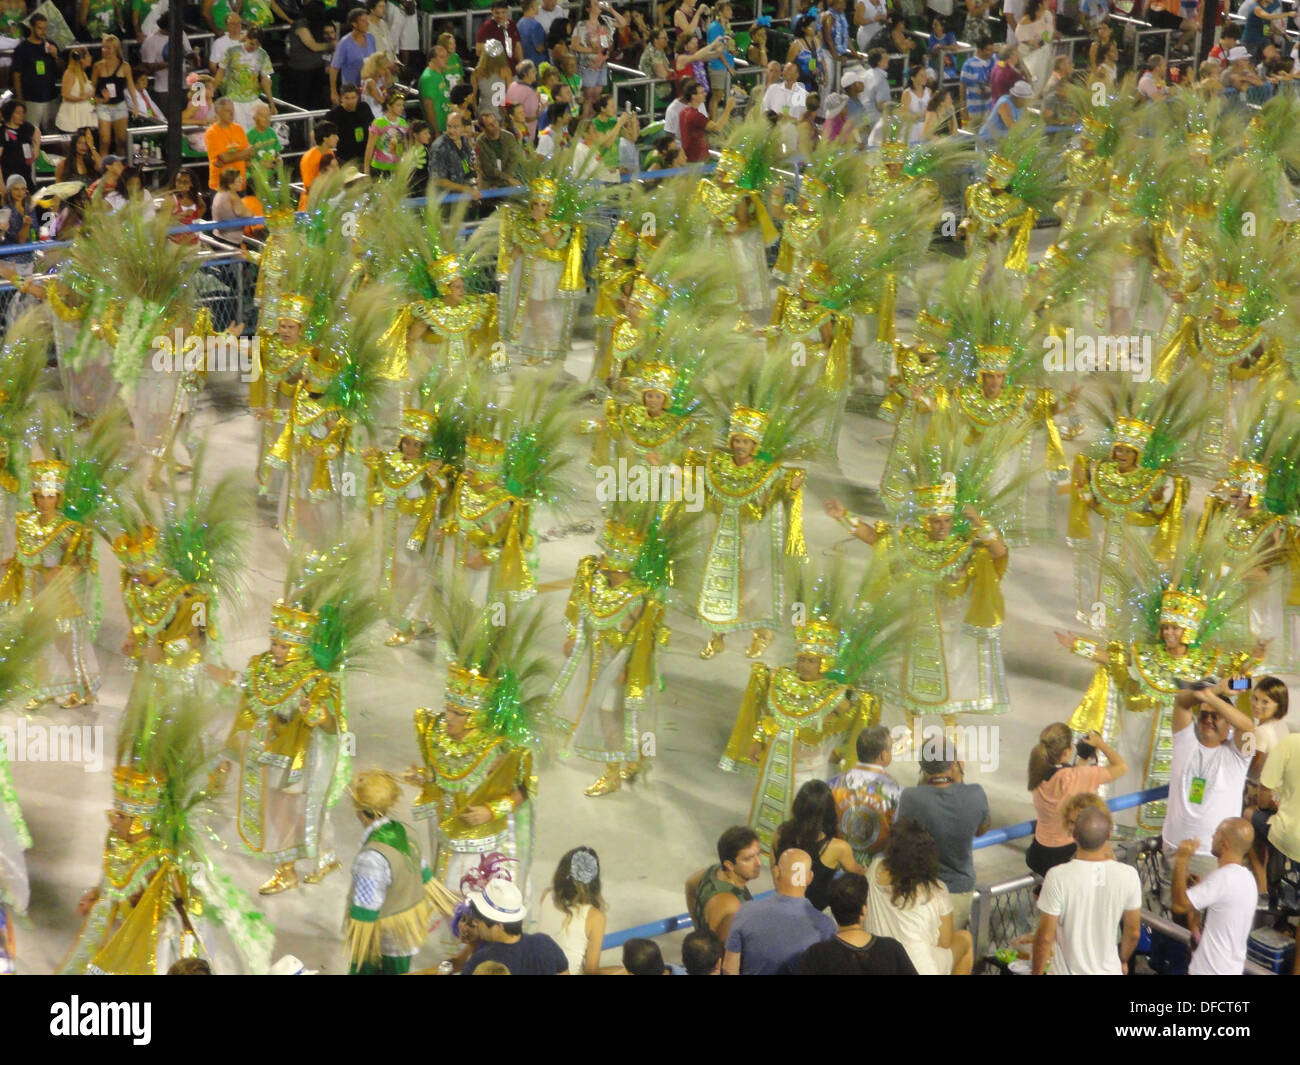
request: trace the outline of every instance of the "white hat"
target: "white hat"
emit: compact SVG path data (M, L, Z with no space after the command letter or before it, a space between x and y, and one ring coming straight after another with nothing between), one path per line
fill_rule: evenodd
M526 910L520 890L509 878L498 877L491 880L480 890L469 890L465 896L479 914L490 920L506 924L522 921L526 915Z
M1230 62L1232 62L1244 59L1249 59L1250 55L1249 51L1246 47L1238 45L1229 50L1227 57Z
M1031 98L1033 95L1033 89L1029 82L1021 80L1013 84L1010 90L1010 95L1022 99Z
M855 84L865 84L867 77L866 72L860 69L854 69L844 73L841 78L841 86L846 89Z
M274 962L269 971L269 975L318 975L318 970L308 970L303 962L293 955L286 955Z
M840 93L830 93L827 97L823 107L823 117L830 118L837 116L845 110L847 103L847 97Z

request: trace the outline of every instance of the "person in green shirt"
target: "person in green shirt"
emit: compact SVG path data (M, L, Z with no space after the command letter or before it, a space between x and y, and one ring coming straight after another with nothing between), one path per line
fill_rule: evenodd
M236 108L236 121L247 129L251 127L253 110L258 101L259 92L265 95L268 101L272 101L271 82L272 66L269 56L260 45L260 31L249 26L245 31L243 44L227 51L212 90L231 99Z
M269 107L264 103L259 102L253 109L253 127L247 130L247 140L253 151L252 161L265 167L269 171L279 157L281 145L276 131L270 124L271 113Z
M445 128L446 117L449 103L448 99L449 87L447 75L448 57L446 50L441 44L435 44L429 55L427 66L420 76L418 86L422 109L426 119L436 136Z

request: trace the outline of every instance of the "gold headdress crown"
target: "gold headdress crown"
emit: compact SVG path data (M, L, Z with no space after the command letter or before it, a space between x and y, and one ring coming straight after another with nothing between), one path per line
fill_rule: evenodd
M1008 182L1017 170L1017 163L996 152L990 155L986 170L987 175L1002 184Z
M480 674L477 668L467 668L454 662L449 665L445 697L446 708L458 710L472 718L476 718L486 707L487 701L495 682L492 678Z
M639 375L640 389L643 393L652 390L661 392L671 397L677 381L677 372L672 366L665 364L652 362L643 364Z
M907 142L901 141L885 141L881 147L881 156L884 163L901 164L905 162L908 149Z
M760 444L766 432L770 420L768 415L760 411L737 405L732 408L729 429L729 436L743 436Z
M538 202L553 203L558 193L558 186L555 179L547 177L538 177L531 182L529 187L532 198Z
M316 614L289 605L280 600L272 605L270 631L271 638L299 647L307 646L311 641L319 619Z
M613 519L606 519L603 535L599 544L610 564L623 571L631 570L639 559L644 542L643 534Z
M159 550L157 529L150 525L146 525L140 531L139 536L133 536L125 531L112 542L112 550L127 569L138 572L161 569L162 565Z
M1083 130L1086 136L1093 140L1099 139L1106 133L1108 126L1106 122L1092 115L1085 115L1082 119Z
M402 413L399 432L402 437L408 437L426 445L431 439L437 420L435 414L418 408L406 408Z
M720 153L716 169L716 174L718 178L726 180L733 180L740 175L746 165L746 161L743 155L734 149L724 148Z
M113 805L116 810L130 815L139 822L146 821L160 809L166 779L128 766L118 766L113 773ZM138 831L144 825L136 824L131 827Z
M432 274L435 282L441 285L458 278L463 278L463 266L457 257L453 254L447 254L436 259L432 265Z
M804 625L795 627L795 640L798 652L802 654L816 654L824 660L829 659L837 653L841 633L835 626L825 619L816 618L811 620Z
M56 460L37 460L28 464L33 493L44 496L57 496L64 492L69 468L66 463Z
M1220 279L1214 282L1214 300L1216 307L1226 310L1240 310L1244 305L1247 292L1246 286L1238 282L1225 281Z
M1249 497L1252 504L1258 502L1263 495L1270 471L1264 465L1244 459L1233 459L1229 465L1228 483Z
M494 439L470 435L466 442L465 462L468 470L485 477L500 476L504 469L505 445Z
M1201 154L1209 154L1212 149L1212 138L1211 133L1207 130L1197 130L1189 134L1188 142L1190 147L1195 151Z
M1125 445L1133 448L1140 454L1144 452L1154 431L1154 425L1137 418L1122 416L1115 419L1113 444Z
M1006 373L1010 367L1013 350L1010 346L981 344L976 346L976 352L979 369L983 371Z
M311 307L311 298L304 295L286 293L279 296L276 309L277 317L300 323L306 323Z
M624 259L631 259L635 255L638 244L638 232L624 219L619 219L611 234L608 247L612 255Z
M324 393L333 380L339 369L339 360L331 353L323 353L313 353L306 361L304 367L304 380L308 391L319 394Z
M946 479L937 484L917 486L914 490L915 502L920 513L925 516L951 516L955 514L957 485L955 479Z
M1184 630L1184 640L1189 643L1194 643L1208 606L1207 600L1203 596L1177 589L1170 589L1162 594L1160 618L1161 624L1177 624Z

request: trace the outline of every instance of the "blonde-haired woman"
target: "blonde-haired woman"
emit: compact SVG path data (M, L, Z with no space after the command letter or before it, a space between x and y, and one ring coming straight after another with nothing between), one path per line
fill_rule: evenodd
M1051 867L1070 861L1077 849L1061 809L1073 795L1096 792L1101 786L1125 776L1128 768L1121 755L1106 743L1097 732L1088 732L1082 741L1106 757L1107 766L1080 765L1069 758L1074 742L1073 732L1067 724L1057 722L1044 729L1030 754L1028 769L1028 788L1031 792L1037 816L1034 838L1026 854L1026 863L1033 872L1043 877Z
M94 88L95 113L98 122L100 151L107 153L126 155L128 117L127 90L131 82L131 70L123 57L121 41L116 35L104 35L101 44L101 57L91 69Z
M376 119L383 117L386 100L395 87L396 81L390 56L381 51L377 51L364 60L361 72L363 100L369 105Z

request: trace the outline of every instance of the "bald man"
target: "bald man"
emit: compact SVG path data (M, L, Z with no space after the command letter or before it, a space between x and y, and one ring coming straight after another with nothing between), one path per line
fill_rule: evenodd
M1188 864L1201 845L1197 839L1182 840L1175 853L1172 878L1172 906L1176 914L1185 915L1192 930L1195 949L1188 971L1190 975L1241 975L1245 968L1248 939L1256 916L1257 885L1248 863L1255 832L1249 821L1234 816L1219 822L1212 839L1211 852L1218 862L1216 868L1189 887Z
M806 851L792 848L783 852L775 868L775 893L747 903L739 909L731 924L726 941L723 968L723 975L771 975L790 974L794 964L807 948L836 934L836 924L830 916L816 909L804 896L812 877L812 861Z

